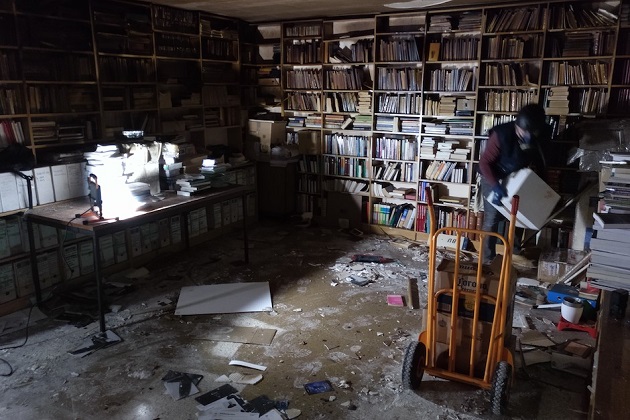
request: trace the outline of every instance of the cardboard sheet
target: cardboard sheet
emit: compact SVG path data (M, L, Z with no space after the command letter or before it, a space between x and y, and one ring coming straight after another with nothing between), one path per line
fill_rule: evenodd
M269 282L254 282L250 283L237 283L182 287L175 312L175 315L188 315L209 314L255 312L263 311L272 309L272 304L269 286Z

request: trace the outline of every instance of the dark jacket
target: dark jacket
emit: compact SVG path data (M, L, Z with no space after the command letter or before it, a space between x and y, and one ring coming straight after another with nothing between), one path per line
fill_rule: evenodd
M544 178L545 164L544 154L541 143L544 142L544 138L533 138L527 150L522 148L518 137L515 130L515 126L514 122L509 122L493 127L489 134L488 144L483 154L480 158L479 167L480 172L491 186L506 177L510 174L519 170L533 165L539 175Z

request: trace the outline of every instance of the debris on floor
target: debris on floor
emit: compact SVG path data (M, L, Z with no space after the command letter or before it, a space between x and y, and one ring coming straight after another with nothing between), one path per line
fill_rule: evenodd
M229 363L230 366L240 366L262 371L266 371L267 367L262 365L255 364L243 361L237 360L231 360Z
M179 400L195 394L199 393L197 386L203 378L203 375L194 374L169 370L162 380L169 395L175 400Z
M333 391L332 384L327 380L320 381L304 384L305 391L306 389L307 394L312 395L327 392Z
M387 295L387 304L390 306L395 306L404 307L405 305L405 301L403 296L401 295Z
M383 264L392 262L396 261L394 259L375 255L360 254L356 254L352 256L352 262L359 262L374 263Z
M269 282L251 282L247 283L229 283L198 286L188 286L181 289L175 315L187 315L252 312L266 311L271 310L272 306Z
M121 342L122 340L117 334L110 330L108 330L103 333L98 333L90 337L86 338L78 348L68 352L74 355L86 356L96 351L113 345Z
M277 331L276 329L239 326L215 325L205 324L196 330L201 331L193 336L197 339L241 343L264 345L271 345L273 339Z
M296 418L301 414L301 410L288 407L288 401L284 400L275 401L270 399L264 395L259 396L249 401L245 400L233 386L225 384L196 398L198 412L196 417L200 420L213 420L222 419L245 420L253 419L264 420L282 420Z

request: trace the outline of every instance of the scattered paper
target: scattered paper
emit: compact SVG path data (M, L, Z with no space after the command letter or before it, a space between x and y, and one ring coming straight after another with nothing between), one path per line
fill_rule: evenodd
M524 314L519 313L515 315L513 319L512 327L517 328L528 328L529 326L527 322Z
M199 393L197 386L204 376L201 375L169 370L162 380L168 393L174 400L178 400Z
M230 395L234 394L238 392L235 388L228 384L225 384L208 392L200 396L195 398L195 399L200 405L205 407L222 399Z
M229 378L232 382L240 384L246 384L253 385L261 381L264 377L260 374L255 375L253 374L249 374L233 373L229 375Z
M235 360L229 361L229 365L234 366L240 366L258 370L263 371L264 371L268 368L265 366L259 365L243 361Z

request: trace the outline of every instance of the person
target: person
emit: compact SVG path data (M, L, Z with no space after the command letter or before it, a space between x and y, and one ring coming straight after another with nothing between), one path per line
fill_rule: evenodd
M530 104L523 107L518 113L514 121L495 126L490 131L486 146L479 160L479 171L481 175L481 192L484 198L484 217L482 230L496 233L500 222L506 218L488 201L489 197L495 204L499 204L507 194L504 184L505 177L523 168L533 166L535 171L544 179L544 173L546 166L543 147L550 135L550 128L546 123L546 115L543 107L536 104ZM483 264L489 264L496 256L496 249L497 237L489 235L484 238L483 245ZM520 242L515 234L515 248L520 248Z

